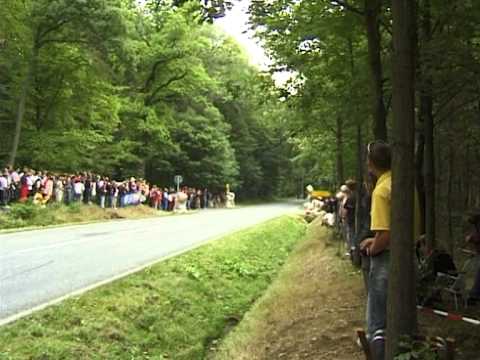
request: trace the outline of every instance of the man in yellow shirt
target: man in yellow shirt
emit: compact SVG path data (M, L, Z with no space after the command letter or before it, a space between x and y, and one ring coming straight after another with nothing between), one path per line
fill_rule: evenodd
M368 289L367 316L368 337L373 341L377 338L377 336L386 330L387 297L388 283L389 257L390 228L391 218L391 151L389 145L381 141L377 141L368 145L368 154L367 158L369 171L378 179L372 195L371 218L371 229L375 234L374 238L369 238L363 241L360 246L363 252L370 257L370 270L368 282Z

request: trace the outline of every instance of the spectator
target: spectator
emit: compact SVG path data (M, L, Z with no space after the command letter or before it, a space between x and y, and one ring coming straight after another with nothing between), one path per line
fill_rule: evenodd
M378 179L372 195L371 224L370 230L375 234L374 237L365 239L361 244L361 248L370 258L370 269L368 283L367 318L367 332L369 339L373 339L375 333L386 330L387 297L388 285L390 228L391 198L391 153L389 145L382 142L378 141L369 144L367 158L369 171Z
M168 209L169 197L168 189L166 188L164 188L162 196L162 209L165 211L169 210Z
M84 185L80 178L81 177L77 177L74 182L73 185L74 201L77 202L81 202L82 200L82 196L84 193Z
M153 186L151 191L150 194L150 206L157 210L160 210L161 206L160 207L161 197L161 193L157 187L155 186Z
M8 179L8 174L9 173L5 172L0 176L0 206L4 207L7 206L8 200L7 202L8 186L8 182L7 177Z
M473 245L477 253L477 258L480 254L480 213L472 215L469 219L469 223L474 226L473 227L472 231L468 234L466 238L466 242ZM474 304L480 301L480 266L476 272L474 283L469 295L469 299L468 300L470 304Z
M66 198L66 202L67 204L71 204L73 202L74 198L74 191L73 187L74 183L74 177L67 177L64 188Z
M55 200L57 203L63 203L64 199L64 185L63 178L61 177L57 177L54 182L54 186Z
M204 209L208 209L209 207L209 200L210 194L207 188L205 188L203 192L203 207Z
M197 209L201 209L202 205L201 207L202 192L199 188L196 193L195 202L195 208Z
M43 192L44 198L43 200L44 204L48 203L52 197L53 196L53 192L54 184L52 176L48 175L50 174L45 174L45 178L43 188Z
M370 230L371 220L370 211L371 213L371 201L372 193L376 183L376 179L374 175L370 173L368 176L360 193L361 198L359 203L360 205L358 217L358 229L354 241L355 253L359 253L359 257L365 288L368 294L368 281L370 269L370 258L364 253L359 251L361 242L366 239L374 236L373 232Z
M105 208L106 197L107 195L108 178L103 179L101 177L97 183L97 194L99 198L99 204L102 209Z
M97 185L96 176L91 176L91 188L90 193L91 199L89 200L93 203L95 203L97 198Z
M33 204L38 205L42 205L42 207L45 203L44 204L44 199L43 190L44 190L42 186L40 186L35 192L33 198ZM37 179L36 183L40 183L40 179Z
M344 211L344 222L346 238L347 248L349 252L350 256L355 247L354 241L355 235L355 222L356 200L355 194L356 188L356 182L352 180L348 180L346 183L345 196L343 205Z
M83 180L84 186L83 199L85 204L91 204L92 186L92 180L89 174L85 173Z
M115 209L117 208L118 198L119 191L118 190L118 186L116 182L112 181L107 184L107 188L108 204L109 207Z

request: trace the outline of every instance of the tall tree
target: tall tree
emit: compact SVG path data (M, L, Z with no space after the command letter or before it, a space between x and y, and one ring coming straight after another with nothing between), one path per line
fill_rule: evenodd
M391 256L388 297L387 346L387 360L393 360L398 352L401 335L413 335L417 325L416 310L416 294L414 250L414 228L415 178L414 145L415 123L415 55L416 35L415 0L393 0L393 31L394 49L393 72L393 111L394 117L393 132L392 193L391 242Z

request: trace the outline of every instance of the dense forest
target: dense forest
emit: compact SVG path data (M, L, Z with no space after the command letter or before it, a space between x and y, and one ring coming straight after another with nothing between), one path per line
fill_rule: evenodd
M297 184L290 159L295 156L295 146L288 141L286 126L293 114L274 86L271 76L250 65L247 56L237 43L212 25L213 9L198 2L173 3L167 1L105 0L72 1L68 0L14 1L1 1L0 12L0 120L1 124L0 157L1 163L59 172L91 171L116 177L139 176L164 185L172 184L174 174L182 174L188 185L223 189L228 182L242 198L252 198L295 193Z
M297 141L302 141L302 155L309 164L306 168L316 174L331 174L335 168L336 183L342 183L347 178L361 178L364 172L365 144L372 139L396 141L392 126L392 63L394 56L391 1L382 0L352 1L286 1L252 2L251 9L253 26L276 63L273 70L290 70L298 75L291 81L288 102L297 109L297 116L293 118ZM417 183L425 206L429 236L452 252L456 240L463 237L462 225L465 213L480 204L480 173L475 165L480 157L480 87L479 78L480 63L479 34L480 3L473 1L447 1L424 0L416 2L415 43L415 131Z
M288 70L295 73L286 96L298 114L293 120L297 138L304 146L301 154L310 166L305 167L314 172L331 174L334 167L336 184L341 184L348 178L364 179L366 171L366 144L373 139L388 141L393 149L392 179L392 228L389 291L398 295L389 298L389 340L388 358L393 359L400 334L412 334L416 328L414 255L413 222L414 188L418 191L422 218L422 229L426 236L427 248L445 250L455 258L465 245L464 236L470 225L466 220L469 214L480 207L480 172L477 165L480 155L480 47L480 1L402 0L332 0L314 1L281 0L277 1L253 1L250 7L252 26L275 61L274 70Z

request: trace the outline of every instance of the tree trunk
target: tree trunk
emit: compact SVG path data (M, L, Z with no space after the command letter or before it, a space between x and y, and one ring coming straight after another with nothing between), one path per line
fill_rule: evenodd
M368 44L368 51L369 63L371 74L371 81L373 96L372 111L373 109L373 133L376 140L387 140L387 133L386 120L387 116L383 96L384 96L383 81L383 72L381 56L381 36L379 24L379 17L381 10L381 0L365 0L365 16Z
M393 136L392 189L391 247L391 258L389 282L387 341L387 347L386 352L388 360L393 360L399 349L399 343L403 335L413 335L417 326L416 307L415 264L414 257L414 208L415 174L414 138L415 132L415 93L414 89L416 24L415 19L415 0L393 0L393 40L394 44L393 71L393 109L394 113Z
M454 205L453 198L453 177L455 176L454 169L453 137L452 121L453 120L449 119L448 140L448 155L447 196L447 216L448 218L447 223L448 235L446 239L446 247L451 255L454 256L454 245L453 216L453 209Z
M357 187L356 196L355 219L355 232L357 235L360 230L360 216L361 202L363 193L363 188L364 174L363 169L365 162L363 154L364 153L363 138L361 125L357 123Z
M355 105L351 107L351 116L356 120L355 123L357 124L356 129L357 161L356 177L357 183L356 195L355 214L355 231L356 235L359 231L360 223L360 213L362 195L363 181L363 170L365 162L363 158L363 139L361 123L360 119L355 115L359 112ZM355 69L355 61L353 43L349 38L347 43L349 52L351 72L351 78L352 84L355 83L356 72ZM353 86L351 86L351 93L350 95L353 100L355 97L355 90Z
M12 167L15 165L21 134L22 125L25 113L26 103L30 86L31 86L31 80L34 75L36 71L37 64L39 52L39 47L36 42L33 47L31 60L29 63L28 69L22 84L21 91L17 107L16 118L15 132L9 159L9 163Z
M436 214L435 209L435 169L434 146L434 139L433 135L434 131L434 124L432 110L432 98L430 94L424 100L427 109L425 115L425 175L424 179L425 187L425 230L427 246L428 248L433 249L436 243L435 222L435 218Z
M344 180L344 175L343 152L343 122L342 118L338 115L336 123L336 173L338 186L339 185L343 184Z
M432 250L435 246L435 182L434 133L433 105L432 90L432 80L430 72L425 70L424 77L424 82L420 100L421 102L420 109L421 115L424 125L425 142L424 153L424 159L425 165L424 169L425 199L425 230L427 247ZM423 37L426 44L430 43L432 35L431 22L431 13L430 0L424 0L422 26Z
M425 142L424 127L419 132L417 139L416 152L415 151L416 185L416 190L417 190L421 217L420 222L420 232L423 234L425 231L425 193L424 170L424 160L425 146ZM423 120L420 115L420 120L423 125Z
M11 150L9 160L9 165L14 167L16 159L18 148L20 140L21 130L25 111L27 95L28 95L28 90L30 86L30 70L29 70L22 84L21 91L17 107L15 129L14 136Z

